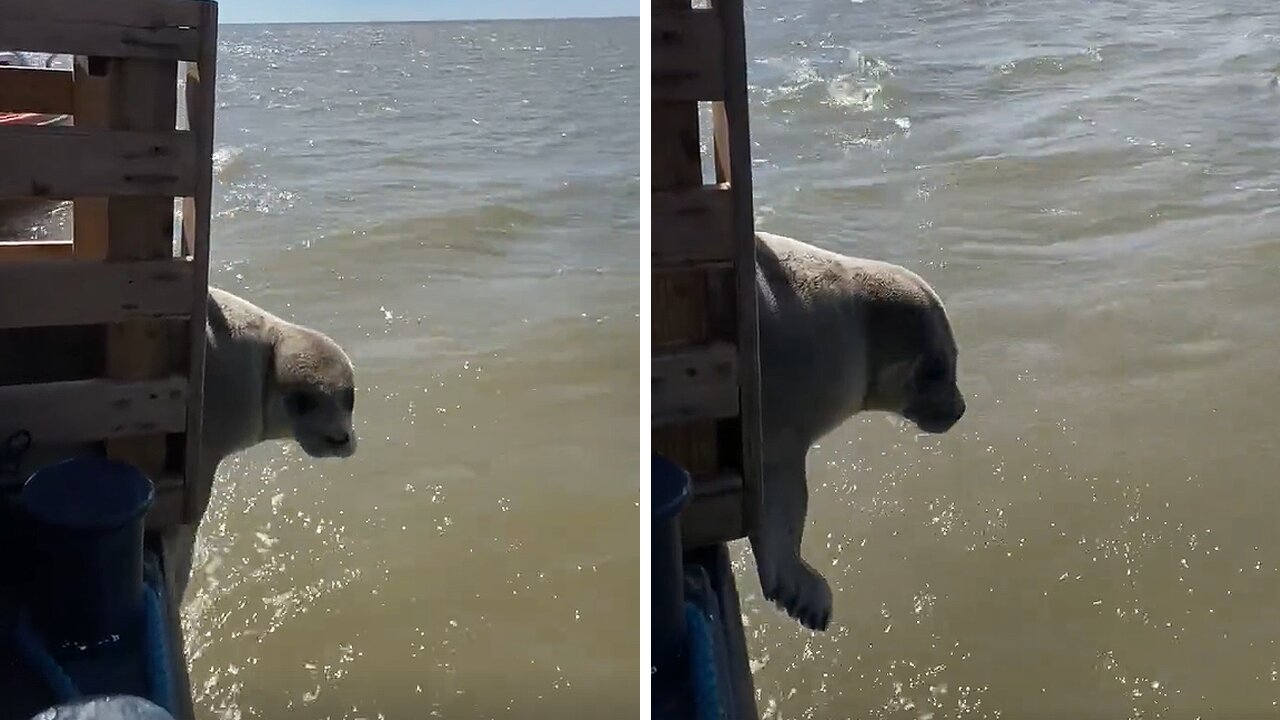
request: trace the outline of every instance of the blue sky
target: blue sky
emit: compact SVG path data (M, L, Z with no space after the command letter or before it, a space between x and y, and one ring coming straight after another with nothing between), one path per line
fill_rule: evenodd
M286 22L348 22L414 20L452 20L508 18L639 16L640 0L219 0L219 18L226 23Z

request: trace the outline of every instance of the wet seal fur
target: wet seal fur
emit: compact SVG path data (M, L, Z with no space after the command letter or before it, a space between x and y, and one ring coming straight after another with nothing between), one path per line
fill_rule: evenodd
M864 411L882 411L902 416L927 433L945 433L965 412L965 401L956 383L957 347L945 309L934 290L918 275L898 265L837 254L793 239L759 232L756 243L759 314L763 458L762 517L751 542L763 594L807 628L824 631L830 623L833 601L829 583L801 555L801 541L807 514L808 494L805 461L810 446L853 416Z
M324 333L283 319L225 290L209 287L201 461L199 477L188 479L198 484L204 498L209 498L219 464L228 456L270 440L294 440L311 458L347 458L355 453L358 440L352 423L355 399L353 364L343 349ZM182 598L190 577L197 525L182 525L167 534L163 541L173 569L174 595ZM203 519L207 505L199 510Z

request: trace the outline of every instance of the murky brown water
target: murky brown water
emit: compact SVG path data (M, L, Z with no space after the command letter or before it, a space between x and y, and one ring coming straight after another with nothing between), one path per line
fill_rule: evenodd
M639 23L635 20L328 26L228 26L221 33L212 282L292 319L320 328L345 345L357 366L359 453L347 462L315 462L283 442L263 446L225 463L203 531L185 621L199 713L202 718L385 718L608 717L639 702L638 396L639 380ZM56 221L34 235L66 232Z
M762 711L770 718L1258 719L1280 714L1280 531L1272 516L1280 501L1275 425L1280 414L1280 232L1275 213L1280 196L1280 14L1259 2L861 2L753 3L748 20L758 227L918 268L943 294L957 330L969 412L952 436L927 439L876 417L847 424L810 455L812 511L805 550L832 582L837 602L834 633L814 637L761 601L752 562L744 558L741 576Z

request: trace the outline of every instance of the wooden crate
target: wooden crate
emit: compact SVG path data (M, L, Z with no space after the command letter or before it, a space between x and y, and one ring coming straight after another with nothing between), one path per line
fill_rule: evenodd
M0 111L70 115L70 125L0 125L0 200L73 201L73 240L65 242L29 242L0 237L0 441L19 429L30 432L34 450L68 444L103 443L110 456L130 461L146 471L156 483L156 501L147 519L153 531L196 521L208 490L186 480L198 477L207 294L217 18L217 3L192 0L5 0L0 6L0 49L75 55L74 70L0 67ZM185 66L186 128L178 128L178 72ZM174 243L174 197L183 199L181 243Z
M694 500L683 514L682 533L686 549L745 538L756 524L760 509L760 410L755 247L754 238L743 9L741 0L718 0L709 8L693 8L689 0L655 0L652 9L652 344L652 447L688 469L694 478ZM715 182L703 181L698 103L712 103Z

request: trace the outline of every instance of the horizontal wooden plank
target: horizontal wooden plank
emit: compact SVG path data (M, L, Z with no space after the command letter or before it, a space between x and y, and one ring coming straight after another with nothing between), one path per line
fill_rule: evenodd
M188 131L171 130L146 132L64 127L0 127L0 158L4 158L0 181L0 197L30 197L60 199L93 196L143 195L154 196L190 196L195 193L198 168L196 138Z
M65 23L107 24L138 28L177 27L199 27L202 19L202 0L111 0L107 2L93 2L89 0L3 0L3 20L20 20Z
M101 379L79 380L39 384L0 386L0 439L20 430L29 432L34 444L56 446L98 441L103 439L161 432L181 432L185 429L187 379L183 376L172 376L162 379L130 382Z
M745 537L744 512L744 484L740 475L730 469L713 475L693 477L693 498L681 515L682 544L686 550L732 541Z
M82 262L78 261L0 264L0 328L35 327L116 323L134 319L182 318L191 315L193 271L191 261L176 258L169 260L121 262Z
M0 23L0 47L25 51L123 58L142 58L178 61L193 61L197 59L200 40L200 31L192 28L158 27L148 28L124 26L116 24L80 22L66 23L56 21L9 19L7 6L2 10L6 15ZM112 7L110 3L102 3L106 8ZM94 4L86 1L85 6Z
M724 99L725 81L722 33L716 11L712 9L697 9L673 11L656 10L652 11L652 96L655 101L715 101Z
M652 393L651 422L654 427L695 420L733 417L738 413L737 350L732 343L716 342L702 347L654 354L652 361L651 380Z
M0 263L65 259L72 258L74 251L73 243L66 241L34 241L8 242L0 241Z
M25 112L55 114L69 114L73 112L73 78L70 70L60 70L18 67L0 67L0 112Z
M653 193L651 213L653 227L651 249L652 264L657 267L716 264L730 264L735 256L732 233L732 197L727 185L714 185L691 190Z
M203 3L199 0L112 0L108 2L94 2L83 0L4 0L0 13L0 48L53 53L129 58L145 58L196 61L199 53Z

